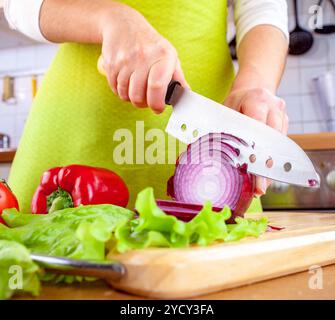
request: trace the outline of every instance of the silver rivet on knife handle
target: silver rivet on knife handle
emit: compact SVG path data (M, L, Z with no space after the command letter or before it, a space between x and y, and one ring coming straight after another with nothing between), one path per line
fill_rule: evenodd
M71 259L60 257L56 257L37 254L31 254L31 259L42 267L52 272L60 274L69 275L73 275L91 277L102 279L117 280L121 278L126 272L126 268L122 263L115 261L93 261L87 260Z

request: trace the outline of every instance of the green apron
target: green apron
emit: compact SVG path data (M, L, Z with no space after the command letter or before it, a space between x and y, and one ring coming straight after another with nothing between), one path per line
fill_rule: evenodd
M129 207L133 206L136 195L142 189L148 186L154 187L156 198L166 198L166 182L174 170L174 164L135 164L136 157L141 160L144 148L154 142L140 142L144 139L130 140L131 134L135 137L136 120L139 128L144 124L144 134L153 127L164 130L171 112L170 106L160 115L155 115L148 109L138 109L116 97L108 87L106 79L97 72L97 61L101 51L101 46L78 44L62 44L49 69L34 102L12 167L9 182L19 200L22 211L30 211L30 201L44 171L52 167L73 164L82 164L108 168L118 173L128 185L131 196ZM223 101L231 85L234 75L233 67L226 39L227 0L182 0L155 0L127 0L123 2L141 12L156 29L175 46L179 55L186 78L193 90L219 102ZM121 144L137 146L132 155L127 154L128 160L133 156L134 164L120 164L114 153ZM254 202L254 210L260 210L259 202ZM125 129L129 133L122 136Z

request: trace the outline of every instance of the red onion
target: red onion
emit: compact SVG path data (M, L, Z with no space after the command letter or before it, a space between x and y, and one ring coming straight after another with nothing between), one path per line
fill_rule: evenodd
M267 232L281 231L282 230L286 228L283 227L276 226L270 225L268 225Z
M202 205L198 204L194 204L186 203L170 200L156 200L158 207L166 213L172 215L176 216L179 219L185 221L189 221L194 218L195 215L199 213L199 212L202 208ZM222 210L222 208L214 207L212 209L213 211L218 212Z
M255 176L247 172L247 165L239 166L235 164L234 160L238 157L240 152L237 146L246 143L237 137L222 133L213 133L200 138L194 143L188 146L187 150L179 156L176 166L174 176L169 179L168 184L168 194L177 202L175 206L169 205L162 203L162 209L170 213L180 217L182 211L189 217L191 213L189 209L199 212L199 207L206 201L211 201L214 207L219 209L227 205L231 208L234 216L242 216L249 206L253 198L255 186ZM182 203L187 204L193 208L183 206Z

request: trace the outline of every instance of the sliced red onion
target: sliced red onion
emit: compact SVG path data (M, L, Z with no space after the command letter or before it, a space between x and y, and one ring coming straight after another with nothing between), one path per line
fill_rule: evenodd
M198 204L194 204L186 203L170 200L158 200L160 199L156 200L158 207L165 212L165 213L170 214L175 216L181 220L185 221L189 221L193 219L199 212L202 208L202 205ZM222 208L214 207L211 209L216 212L218 212L222 210Z
M284 227L280 227L271 225L268 225L267 228L267 232L271 232L278 231L285 229Z
M249 206L253 198L255 186L255 176L247 172L247 166L236 166L234 159L239 156L239 150L236 146L246 143L244 141L236 137L222 133L214 133L202 137L192 144L188 146L187 150L179 156L176 166L174 176L169 179L168 184L168 193L175 201L183 203L201 206L206 201L211 201L214 207L222 208L227 204L231 209L234 216L238 215L242 216ZM179 210L171 210L171 206L164 209L175 215L182 213ZM184 212L190 215L190 212Z

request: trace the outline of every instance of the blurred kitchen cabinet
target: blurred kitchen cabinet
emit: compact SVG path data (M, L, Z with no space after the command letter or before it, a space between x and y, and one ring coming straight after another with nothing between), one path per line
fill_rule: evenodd
M0 179L4 179L7 180L8 178L11 166L11 163L0 163Z

